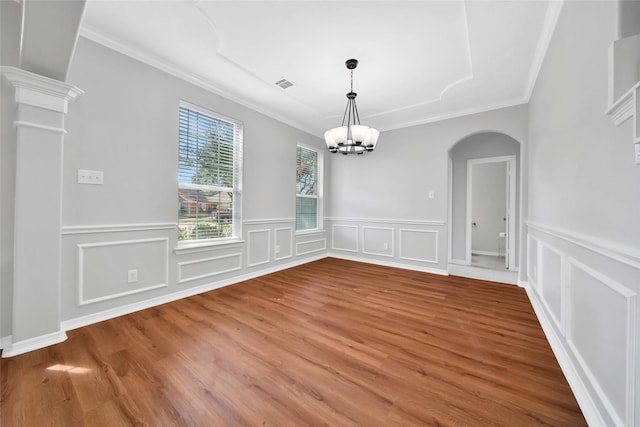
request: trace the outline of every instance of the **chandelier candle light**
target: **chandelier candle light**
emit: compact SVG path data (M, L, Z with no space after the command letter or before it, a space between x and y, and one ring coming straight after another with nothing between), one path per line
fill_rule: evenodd
M353 92L353 70L357 67L358 61L355 59L348 59L345 63L347 68L351 73L351 88L350 92L346 94L348 100L341 126L329 130L325 132L324 136L327 147L331 153L354 154L363 154L365 151L370 152L374 150L380 133L378 130L360 124L360 120L355 100L357 93Z

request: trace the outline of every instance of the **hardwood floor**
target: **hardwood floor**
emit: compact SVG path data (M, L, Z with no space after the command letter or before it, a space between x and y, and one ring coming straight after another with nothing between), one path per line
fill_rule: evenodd
M524 291L514 286L410 271L328 258L164 305L68 332L67 342L1 361L0 425L5 426L273 426L407 426L420 425L570 426L587 425L547 342Z

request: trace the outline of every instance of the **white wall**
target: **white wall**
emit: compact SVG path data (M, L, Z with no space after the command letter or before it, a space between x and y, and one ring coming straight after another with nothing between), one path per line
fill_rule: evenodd
M295 237L295 179L296 143L303 143L324 150L323 143L318 137L295 129L84 38L80 38L68 80L86 92L71 106L67 117L63 175L62 304L63 327L67 329L132 310L209 289L307 260L324 253L326 246L324 232ZM242 121L244 125L243 241L230 245L190 249L177 249L177 210L178 106L182 100ZM81 185L76 182L77 169L104 171L104 185ZM138 269L139 282L127 284L128 269Z
M449 151L455 144L469 136L489 132L506 134L525 144L527 137L527 105L522 105L381 133L376 151L362 156L331 156L331 177L327 193L328 203L326 227L333 235L329 248L334 255L390 264L427 271L446 272L448 260L448 221ZM428 198L431 190L435 198Z
M529 227L527 239L529 264L527 271L530 297L567 377L591 425L640 425L640 374L638 300L640 285L640 167L634 164L631 120L617 128L604 112L607 108L608 50L617 33L617 6L615 2L565 2L529 105L528 183Z
M484 163L473 165L472 220L476 225L472 229L472 252L493 255L505 255L505 238L499 236L499 232L506 232L506 192L507 162L498 162L496 163Z

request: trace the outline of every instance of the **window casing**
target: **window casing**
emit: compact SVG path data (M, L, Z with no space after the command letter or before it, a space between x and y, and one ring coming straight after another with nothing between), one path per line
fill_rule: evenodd
M300 232L318 230L322 228L322 178L321 174L322 168L322 153L315 149L298 144L297 149L296 188L296 231Z
M179 110L178 212L178 239L183 242L228 239L238 239L241 235L241 188L242 166L242 140L243 126L240 122L189 104L181 102Z

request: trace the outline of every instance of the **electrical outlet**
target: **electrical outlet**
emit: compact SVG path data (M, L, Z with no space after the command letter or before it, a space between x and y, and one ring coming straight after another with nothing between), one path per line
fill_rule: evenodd
M138 270L136 269L132 269L134 270L128 270L127 273L127 277L128 283L134 283L138 281Z
M430 190L428 193L428 198L430 199L434 199L435 195L435 191L434 190Z
M386 241L383 245L383 249L386 250L388 250L388 244Z
M640 165L640 142L638 142L634 144L635 152L635 163L639 165Z
M83 184L102 185L104 182L104 171L99 171L85 170L79 169L77 172L77 181L79 184Z

